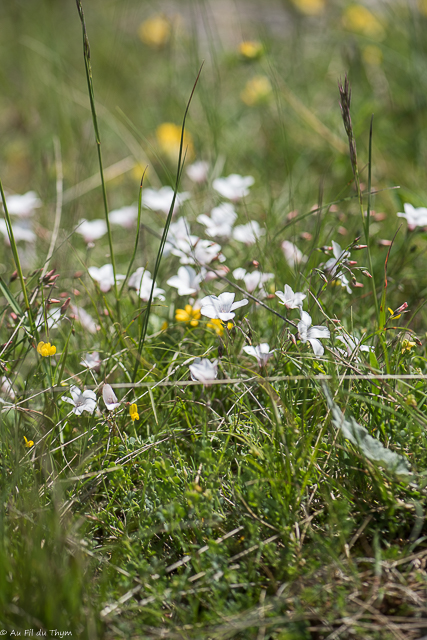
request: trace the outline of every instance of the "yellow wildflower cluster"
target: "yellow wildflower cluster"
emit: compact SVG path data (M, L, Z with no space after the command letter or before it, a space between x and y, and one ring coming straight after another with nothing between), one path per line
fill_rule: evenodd
M261 42L257 41L242 41L239 46L239 52L243 57L251 60L259 58L263 53L263 46Z
M245 87L241 93L240 96L243 102L249 106L253 106L267 101L272 93L272 87L269 79L265 76L255 76L246 83Z
M325 0L292 0L293 4L298 10L307 15L318 15L322 13L325 8Z
M135 404L131 404L129 410L130 418L131 416L132 421L139 420L139 415L137 409L137 405Z
M181 127L173 123L166 122L161 124L156 131L156 135L159 147L162 153L164 153L172 162L176 162L178 160L181 141L181 137L182 131ZM192 137L187 131L184 132L183 147L183 154L186 153L186 161L190 161L194 156L194 149Z
M193 327L197 327L199 322L198 322L201 316L201 313L199 309L195 309L190 305L186 305L184 309L177 309L176 311L175 318L177 321L184 322L188 324Z
M40 341L37 347L37 351L41 356L46 357L52 356L55 355L56 351L56 347L49 342L47 343Z
M404 339L402 342L402 346L401 351L402 355L406 353L406 352L410 352L411 350L416 344L414 341L411 341L407 339Z
M232 322L230 320L226 325L219 319L212 319L207 323L207 327L213 329L218 336L222 336L223 335L225 330L225 325L228 330L231 330L234 326Z
M344 26L349 30L377 40L382 40L385 35L384 29L378 18L365 7L359 4L355 4L349 6L345 11L343 17Z
M156 15L140 23L138 30L139 37L143 43L155 49L159 49L163 47L169 42L171 35L171 21L163 15Z

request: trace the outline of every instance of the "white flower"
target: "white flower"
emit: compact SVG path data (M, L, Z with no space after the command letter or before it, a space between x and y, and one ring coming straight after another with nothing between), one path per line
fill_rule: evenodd
M195 183L202 183L206 181L208 176L209 164L205 161L198 161L187 167L186 172L187 176Z
M202 315L204 315L211 319L219 319L225 322L232 320L235 316L234 310L247 304L249 300L245 299L234 303L235 293L224 292L217 297L217 296L212 295L204 297L200 302L201 306L200 310Z
M15 400L15 393L13 389L13 386L9 379L5 376L2 376L1 381L1 392L11 400ZM4 402L4 400L0 398L0 402Z
M79 226L75 229L76 233L77 233L83 236L84 241L88 244L104 236L107 232L107 222L103 219L97 219L89 221L84 219L79 222Z
M218 178L213 181L212 186L221 195L226 198L233 201L237 201L249 194L249 187L253 185L255 179L251 176L243 177L237 174L232 174L227 177Z
M284 292L276 291L275 294L280 300L280 304L284 305L289 309L295 309L299 307L302 307L303 301L306 297L306 294L299 292L294 293L291 287L286 284L284 288Z
M346 250L342 250L340 246L336 241L332 241L333 252L334 258L330 258L324 265L324 270L330 273L332 277L340 280L342 286L345 287L348 293L352 293L352 292L348 278L345 276L341 267L348 263L348 259L350 256L350 252Z
M237 214L235 211L233 206L229 203L221 203L220 205L212 209L210 217L204 214L198 215L197 221L206 226L206 232L209 236L214 237L218 236L225 237L230 237L232 233L232 227L237 218Z
M198 238L194 236L187 237L189 238L177 240L174 247L171 251L172 254L180 258L180 263L184 265L189 264L196 264L205 265L210 264L214 259L218 259L221 263L225 260L225 256L221 252L221 246L218 244L208 240Z
M167 240L165 244L164 251L164 257L170 254L172 249L175 247L180 240L186 240L191 239L192 242L197 241L197 236L190 236L190 230L189 223L185 217L181 217L175 222L171 222L168 232Z
M190 266L181 266L178 270L178 274L167 281L168 285L178 289L178 295L191 295L200 292L200 284L204 277L204 273L197 274L195 270Z
M319 340L319 338L330 338L330 333L327 327L321 326L311 326L312 320L309 314L300 308L301 319L298 325L298 329L301 342L310 342L311 345L316 356L321 356L324 352L323 346Z
M267 343L261 343L260 345L255 347L251 346L247 346L243 347L243 351L248 354L256 358L258 363L259 367L265 366L269 358L273 356L275 350L270 351L269 344Z
M244 243L248 245L253 244L262 236L266 233L265 229L262 229L257 221L251 221L244 225L239 225L234 228L232 233L232 237L236 240Z
M92 369L99 370L99 369L101 363L101 359L99 354L96 350L95 352L87 353L85 355L80 363L83 366L89 369Z
M92 334L96 333L98 329L98 326L89 313L82 308L75 305L70 306L72 316L78 321L85 330Z
M61 314L60 309L55 309L53 310L48 310L46 314L42 311L40 311L36 318L35 323L36 323L36 327L42 330L46 328L49 330L54 327L59 323L62 318Z
M350 358L354 353L355 355L359 351L367 352L374 351L374 346L362 345L361 343L364 337L360 338L346 334L344 335L337 335L336 339L344 344L347 354ZM360 360L356 357L356 361ZM340 353L343 350L339 349Z
M125 206L119 209L114 210L109 213L109 217L110 223L119 225L125 229L129 229L133 227L136 220L138 216L138 208L135 204L130 206Z
M120 404L110 384L104 384L102 393L104 402L108 410L111 411L118 407Z
M407 219L408 227L409 230L414 230L418 226L422 227L427 225L427 208L424 207L416 208L412 205L408 203L404 203L404 213L402 212L397 213L397 217L403 217Z
M137 290L139 297L144 301L148 301L150 297L153 281L151 277L151 273L144 268L140 267L131 275L128 282L128 286ZM157 297L161 300L165 300L163 294L164 290L155 285L153 292L153 299Z
M81 392L77 386L73 385L70 389L70 391L72 398L62 396L62 400L70 404L74 405L73 413L77 415L81 415L84 410L92 414L96 407L97 403L96 399L96 395L94 391L88 390Z
M205 386L209 386L210 383L217 378L218 372L218 360L211 361L206 358L196 358L193 363L194 364L189 365L192 380L202 382Z
M168 185L157 190L149 188L142 191L142 205L146 208L151 209L154 211L160 211L168 215L171 206L174 194L174 190ZM174 211L186 200L190 197L190 193L186 192L178 193L175 200Z
M281 245L285 258L288 264L291 268L295 267L298 263L304 263L307 261L307 257L303 255L296 245L289 241L284 240Z
M35 234L30 227L24 224L17 224L12 225L13 235L16 242L22 241L27 242L35 242L36 238ZM0 233L5 237L5 241L8 246L10 246L10 242L8 234L6 222L4 219L0 219Z
M88 268L88 272L92 279L98 282L101 291L105 293L109 291L114 284L114 278L113 267L110 263L98 268L93 266ZM118 282L124 279L126 277L120 274L116 274L116 281Z
M235 279L244 281L246 288L249 293L253 293L258 287L259 291L259 295L265 296L266 294L263 285L269 280L275 276L271 273L263 273L256 270L252 272L247 272L242 268L238 268L233 271L233 275Z
M34 191L30 191L23 195L8 195L6 198L6 203L9 214L19 216L17 217L26 218L32 216L35 209L42 206L42 202Z

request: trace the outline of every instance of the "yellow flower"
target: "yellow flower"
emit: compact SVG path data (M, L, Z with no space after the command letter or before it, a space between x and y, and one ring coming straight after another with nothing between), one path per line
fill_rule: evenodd
M186 305L184 309L176 309L175 319L181 322L185 322L189 324L193 327L198 327L198 322L201 316L201 313L199 309L195 309L190 305Z
M171 21L162 15L155 15L141 23L138 29L138 36L145 44L153 48L158 49L164 47L169 42L171 34Z
M269 79L265 76L256 76L249 80L241 93L240 96L244 103L251 106L267 101L272 93L272 87Z
M215 333L220 336L222 336L226 327L229 331L230 330L234 327L233 322L229 321L226 325L219 319L212 319L207 323L207 327L215 330Z
M395 315L394 314L395 312L390 308L388 308L388 310L390 314L390 318L397 319L401 317L401 314Z
M132 421L139 420L139 415L137 410L137 406L136 404L132 404L129 409L129 413L132 420Z
M255 59L260 57L263 53L263 46L261 42L257 41L242 41L239 46L239 53L244 57L250 59Z
M34 446L34 442L31 440L26 440L28 439L24 436L25 443L25 447L30 448L33 446Z
M50 344L50 342L46 343L42 341L41 340L38 344L37 348L37 352L44 357L46 357L53 356L56 352L56 348L55 346Z
M345 27L350 30L375 39L378 40L382 40L385 35L384 29L379 20L365 7L359 4L355 4L348 7L344 12L343 21Z
M172 123L167 122L162 124L157 128L156 133L157 140L161 151L173 162L178 161L181 139L182 127ZM186 151L186 161L191 160L194 156L194 149L192 137L186 130L184 133L183 148L183 155Z
M382 63L383 59L383 55L381 50L378 46L374 45L368 45L363 49L362 54L363 59L368 65L378 66Z
M307 15L318 15L324 11L325 5L325 0L292 0L293 3L298 10Z
M402 355L406 353L406 352L410 352L412 348L416 345L416 343L407 339L404 339L402 342L402 347L401 351Z
M161 326L161 331L165 331L168 327L168 322L166 321L164 321Z

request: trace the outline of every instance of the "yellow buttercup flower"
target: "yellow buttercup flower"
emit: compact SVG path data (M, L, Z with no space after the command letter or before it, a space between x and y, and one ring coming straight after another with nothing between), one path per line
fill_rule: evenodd
M269 79L265 76L255 76L246 83L245 87L241 93L240 96L244 103L250 106L266 102L272 93L272 87Z
M181 139L182 127L172 123L167 122L162 124L157 128L156 133L157 140L161 151L173 162L178 161ZM186 153L186 161L190 161L194 156L194 149L192 137L186 130L184 133L183 148L183 154Z
M37 351L41 356L46 357L53 356L56 352L56 347L49 342L47 343L40 341L37 347Z
M195 309L190 305L186 305L184 309L176 309L175 319L181 322L185 322L193 327L197 327L199 322L198 322L201 316L201 313L199 309Z
M263 46L261 42L257 41L242 41L239 46L239 53L244 57L248 59L255 59L260 57L263 53Z
M343 22L345 27L350 30L375 39L377 40L381 40L385 37L385 32L383 27L379 20L365 7L359 4L355 4L348 7L345 11L343 17Z
M307 15L318 15L324 11L325 5L325 0L292 0L293 3L298 10Z
M25 443L25 447L28 448L32 448L30 447L34 446L34 442L31 440L26 440L28 439L24 436Z
M139 415L137 410L137 406L136 404L132 404L129 409L129 413L132 420L132 421L139 420Z
M155 15L141 23L138 29L138 35L144 44L156 49L162 48L169 42L171 35L171 21L162 15Z
M207 323L207 327L213 329L218 336L222 336L226 327L230 331L234 326L232 322L230 320L226 325L219 319L212 319Z

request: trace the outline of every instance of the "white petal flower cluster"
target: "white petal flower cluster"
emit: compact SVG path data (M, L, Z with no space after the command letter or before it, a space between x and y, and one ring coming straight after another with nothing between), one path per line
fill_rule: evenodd
M281 245L285 258L289 266L292 268L307 261L307 257L302 254L302 253L296 245L289 241L284 240Z
M251 176L246 176L244 177L237 174L232 174L227 177L223 177L215 179L212 184L213 188L222 196L227 199L234 201L237 201L249 195L249 187L253 186L255 179Z
M249 300L245 299L234 303L235 293L224 292L217 297L217 296L212 295L204 297L200 302L200 310L201 314L211 319L219 319L223 322L227 322L233 319L235 316L234 310L247 304Z
M113 267L111 263L109 263L99 268L92 266L88 268L88 272L92 279L98 283L101 291L105 293L109 291L114 284L114 276ZM116 280L117 282L121 281L125 279L125 275L116 274Z
M75 230L75 232L83 236L84 241L88 244L93 242L98 239L104 236L107 232L107 222L103 219L97 219L89 221L85 219L81 219L78 225Z
M427 207L422 207L416 208L412 205L408 203L404 203L404 212L398 212L396 216L406 218L408 225L408 230L413 230L417 227L423 227L427 226Z
M128 287L136 289L136 290L140 298L144 301L148 301L150 297L153 281L151 277L151 273L144 268L140 267L131 275L128 282ZM157 298L164 301L164 290L156 286L155 284L153 292L153 299Z
M319 339L324 338L330 338L330 333L328 328L323 326L312 326L312 321L311 316L300 308L301 319L298 325L298 329L300 340L304 343L308 341L311 345L316 356L321 356L324 352L324 348Z
M138 207L134 204L135 205L121 207L121 208L114 210L109 213L109 219L110 223L120 226L125 229L131 229L134 225L137 219L138 215Z
M229 203L223 203L212 209L210 217L204 214L198 215L197 221L206 226L206 233L211 237L221 237L228 238L232 236L233 226L237 218L237 214L233 206Z
M274 277L274 273L263 273L256 270L252 272L248 272L242 268L238 268L233 271L233 275L236 280L243 280L246 288L248 292L252 294L256 291L257 295L261 298L265 297L266 293L264 289L264 285L266 282Z
M275 350L270 350L269 343L262 343L257 346L247 346L243 347L243 351L248 354L256 358L258 363L259 367L265 366L270 358L274 355Z
M30 217L34 214L34 210L42 206L42 202L34 191L30 191L22 195L17 194L13 195L6 195L6 204L9 214L17 216L21 218L26 218ZM1 200L0 202L2 207Z
M97 405L96 396L95 392L90 390L86 390L82 392L80 390L77 386L73 385L70 389L70 391L72 398L64 396L63 395L61 399L66 402L73 405L73 413L77 415L81 415L85 410L92 415Z
M232 238L247 245L254 244L261 237L266 233L265 229L261 228L257 221L251 221L244 225L238 225L233 228Z
M284 292L276 291L275 294L280 300L280 304L284 304L287 309L291 309L302 308L303 301L306 297L306 294L299 292L294 293L291 287L286 284L284 288Z
M186 295L193 295L199 292L201 283L205 276L206 271L202 269L202 270L198 275L196 272L191 266L181 266L178 270L178 274L167 281L167 285L177 288L179 296Z
M21 241L30 243L34 243L36 240L36 235L31 227L30 221L25 221L21 223L16 223L12 225L12 229L14 238L17 243ZM6 245L10 247L10 242L5 219L0 219L0 233L4 236Z
M206 358L196 358L189 368L192 380L202 382L204 386L208 386L217 378L218 372L218 360L211 361Z
M142 193L141 203L146 208L158 212L168 214L172 204L174 194L174 190L169 186L164 186L158 190L150 188L144 189ZM181 193L177 193L174 206L174 213L190 196L190 192L185 192Z
M209 265L213 260L218 259L221 263L226 259L221 252L221 246L215 242L191 236L189 238L178 240L171 252L174 255L180 258L180 263L184 265Z

